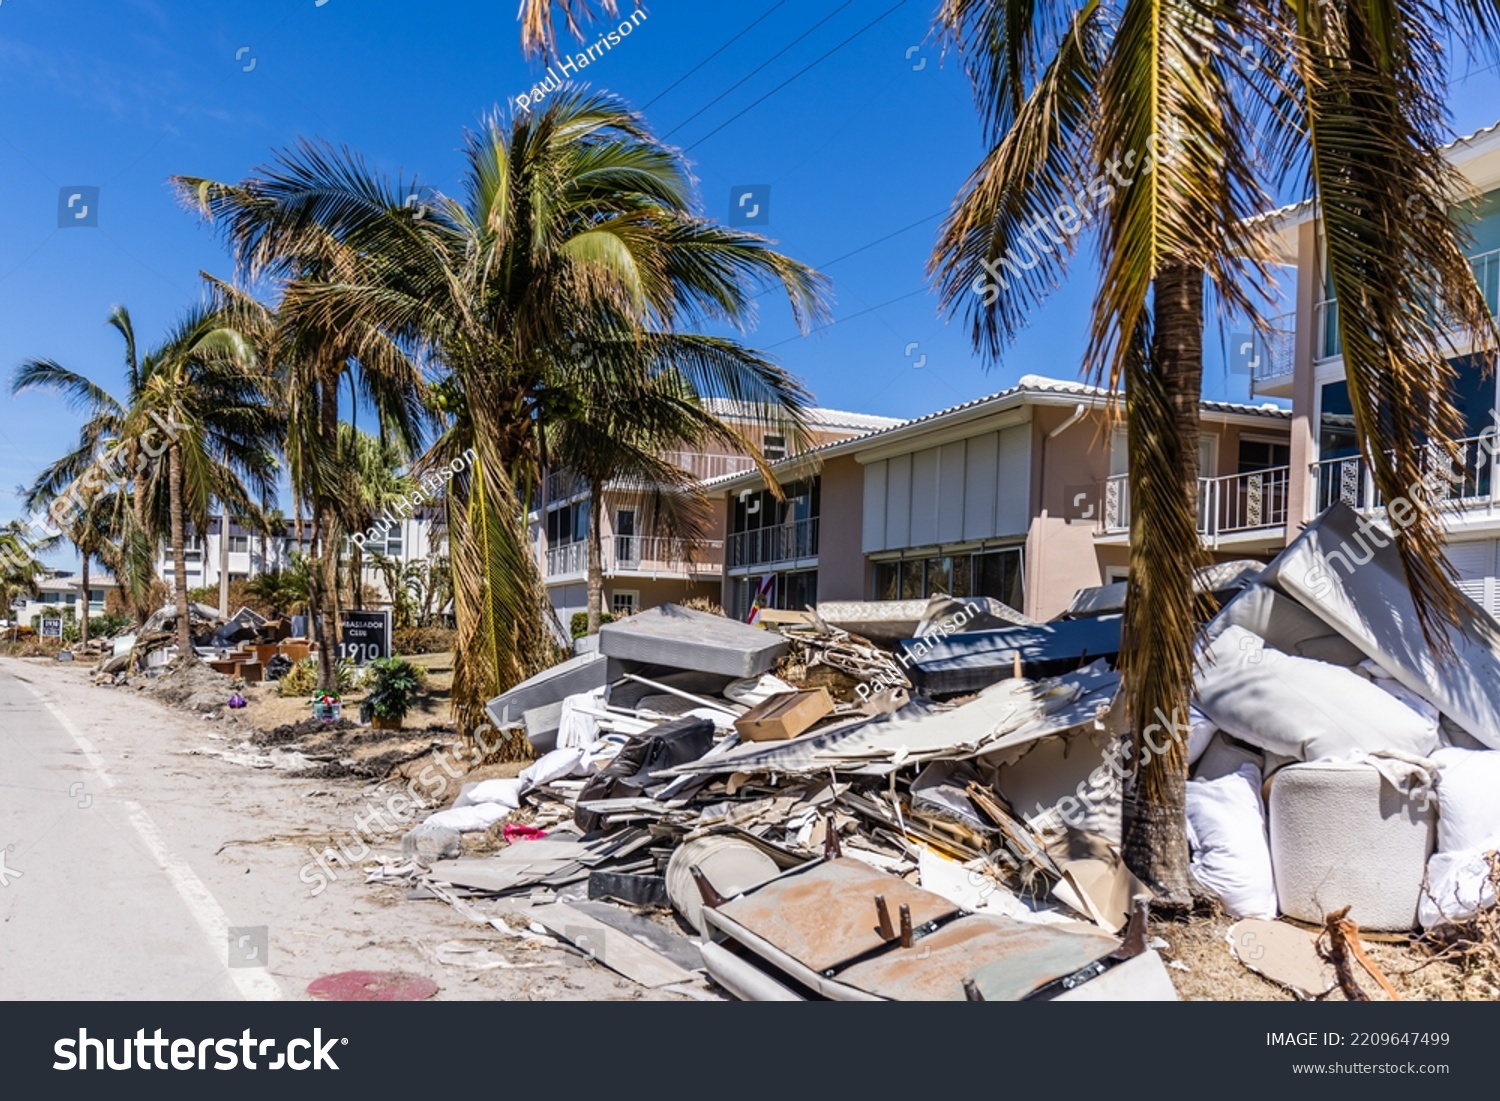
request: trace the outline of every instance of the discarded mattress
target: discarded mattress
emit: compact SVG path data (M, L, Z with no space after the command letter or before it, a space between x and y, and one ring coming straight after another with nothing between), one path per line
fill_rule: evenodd
M779 634L718 616L667 603L604 626L600 632L600 652L608 657L742 678L768 672L788 649L788 642Z
M1020 655L1021 675L1032 679L1063 674L1099 658L1113 662L1119 655L1122 618L1116 615L1075 620L1061 620L1046 624L952 634L943 637L903 640L897 650L897 657L916 686L932 694L951 694L976 691L1014 674L1016 654Z
M569 659L532 677L488 702L485 709L495 726L504 728L522 724L525 712L561 702L568 696L601 688L606 682L608 664L600 653L588 653Z
M817 615L824 623L884 646L891 646L903 639L923 636L936 627L964 612L962 629L969 630L1031 624L1036 622L1000 601L989 597L959 598L939 595L926 599L880 601L842 601L822 602L816 606Z
M1395 750L1422 757L1438 748L1437 726L1405 704L1395 704L1391 695L1355 671L1329 663L1282 653L1245 628L1236 625L1225 628L1204 651L1195 680L1195 705L1222 731L1269 752L1306 761L1345 757L1354 752Z
M1319 516L1269 565L1259 581L1295 598L1407 687L1488 747L1500 750L1500 626L1470 600L1464 599L1460 628L1439 626L1452 645L1457 660L1439 660L1424 640L1395 546L1369 547L1359 529L1356 513L1339 503ZM1350 549L1357 544L1369 555L1363 559Z
M1435 814L1430 801L1422 806L1396 789L1369 763L1327 761L1283 767L1271 780L1269 802L1270 843L1279 910L1296 919L1321 925L1328 913L1350 905L1350 918L1363 929L1404 932L1417 925L1422 879L1435 839Z

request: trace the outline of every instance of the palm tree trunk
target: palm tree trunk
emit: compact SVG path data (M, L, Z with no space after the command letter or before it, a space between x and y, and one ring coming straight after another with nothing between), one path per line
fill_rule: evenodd
M312 559L309 565L309 619L313 641L317 644L318 688L324 691L337 691L336 668L329 619L329 613L333 604L332 591L337 585L326 547L328 537L327 508L320 500L313 505L312 526Z
M196 662L197 657L192 644L190 624L185 553L185 540L181 459L179 446L174 443L168 449L169 512L174 574L178 662Z
M80 644L86 648L90 641L89 628L90 598L90 567L89 554L85 552L82 557L81 572L81 579L83 594L83 604L80 628Z
M1127 381L1128 443L1132 501L1131 570L1122 657L1128 713L1133 729L1137 769L1126 798L1122 845L1125 862L1154 892L1158 909L1182 911L1193 904L1185 814L1187 763L1186 729L1199 610L1193 590L1194 570L1206 559L1198 535L1198 446L1202 372L1203 272L1181 264L1163 268L1155 282L1155 328L1149 357Z
M221 617L228 618L229 612L228 604L229 600L229 515L226 507L221 512L221 521L219 567L219 613Z
M603 485L598 479L590 479L590 529L588 535L587 604L587 634L597 635L602 625L603 572L602 555L602 522L603 508L602 495Z

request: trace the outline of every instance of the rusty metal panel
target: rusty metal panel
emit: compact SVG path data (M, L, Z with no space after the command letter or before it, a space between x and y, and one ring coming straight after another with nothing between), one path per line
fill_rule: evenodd
M909 905L912 923L917 927L956 915L957 907L947 900L851 858L842 858L790 873L720 907L720 913L816 972L825 972L882 946L887 941L880 935L875 896L884 896L890 913L895 915L902 904Z
M917 939L909 949L896 944L878 957L855 964L837 975L839 981L888 999L904 1001L964 1000L963 980L974 976L986 1000L1018 1000L1041 985L1071 974L1117 949L1119 942L1112 937L1068 930L991 915L974 915L953 921L932 934Z

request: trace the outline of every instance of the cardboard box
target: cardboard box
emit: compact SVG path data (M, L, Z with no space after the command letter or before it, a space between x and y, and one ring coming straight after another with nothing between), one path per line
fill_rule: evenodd
M786 740L800 735L834 710L834 702L828 690L820 687L772 696L749 710L735 721L735 728L741 738L750 741Z

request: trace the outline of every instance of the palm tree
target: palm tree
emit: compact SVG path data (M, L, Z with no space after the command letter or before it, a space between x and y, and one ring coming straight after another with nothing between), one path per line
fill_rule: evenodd
M1500 17L1484 4L1397 8L1357 0L1337 5L1171 4L1156 0L1058 0L1022 6L997 0L943 0L938 26L965 59L990 149L961 190L930 262L947 311L967 316L976 348L993 360L1067 271L1084 227L1094 227L1101 273L1083 371L1125 391L1132 508L1130 592L1122 647L1126 710L1137 737L1160 716L1181 720L1192 681L1196 622L1190 576L1202 553L1196 532L1197 458L1205 278L1225 314L1242 313L1261 325L1257 287L1270 285L1267 253L1250 218L1270 205L1265 188L1295 179L1321 206L1327 238L1327 277L1342 306L1349 385L1362 446L1373 462L1377 487L1392 498L1419 476L1425 440L1452 440L1459 424L1447 390L1453 373L1431 318L1410 304L1441 301L1476 339L1494 330L1445 208L1459 181L1441 156L1443 45L1449 39L1493 49ZM1170 907L1189 897L1184 819L1186 747L1178 740L1136 777L1123 839L1126 860ZM1429 639L1437 622L1454 617L1458 597L1441 552L1439 518L1426 512L1398 545Z
M521 39L523 51L528 55L540 56L549 61L557 52L557 37L554 14L554 6L562 16L567 31L580 40L584 37L583 26L602 15L613 17L618 13L618 0L523 0L518 17L521 23ZM641 2L637 0L636 7L642 7Z
M430 404L442 426L439 437L413 468L417 477L474 449L475 460L449 482L448 503L459 637L455 666L455 714L465 732L483 723L483 701L551 662L560 636L526 538L523 509L543 460L545 427L569 394L555 379L575 346L627 333L642 340L706 323L745 321L755 287L769 281L782 285L800 324L825 312L822 277L770 249L764 238L722 228L694 215L689 176L679 154L654 137L641 118L612 97L567 91L506 128L494 117L468 137L463 198L427 193L420 207L406 203L416 185L380 177L355 154L308 142L282 154L260 176L233 187L187 177L178 181L184 194L223 226L247 275L275 270L287 276L279 311L287 323L307 332L346 334L359 355L386 342L430 363L439 377ZM792 383L778 367L704 354L673 360L682 378L701 394L729 398L781 421ZM290 272L288 258L310 254L328 259Z
M414 493L415 480L399 473L409 463L409 455L396 439L382 439L358 430L350 423L340 423L338 430L338 466L344 480L344 486L337 496L336 510L341 528L349 534L349 563L350 591L353 607L361 608L364 570L364 533L377 528L383 533L391 526L389 520L377 520L381 513Z
M0 608L4 609L7 618L13 618L12 606L18 598L35 595L38 581L47 576L48 570L36 555L53 548L60 536L44 536L37 538L28 524L14 519L0 526Z
M707 528L711 508L695 477L660 457L674 451L699 449L712 440L754 456L771 486L780 489L756 442L708 409L679 366L695 357L718 360L720 372L758 374L779 389L770 416L779 417L773 428L761 420L756 426L788 437L796 450L806 444L805 391L789 377L778 376L773 364L731 340L694 334L654 335L644 341L627 335L578 345L582 357L563 364L555 373L554 391L568 398L558 401L543 441L551 464L576 476L589 487L587 596L588 634L597 634L603 620L603 501L606 488L617 484L642 506L644 529L666 539L671 552L686 557Z
M225 326L221 314L212 306L195 306L157 348L140 357L129 312L118 306L108 320L125 342L126 395L118 400L88 379L50 360L29 360L20 365L11 392L45 388L60 392L88 414L75 447L40 473L27 497L36 503L73 501L78 511L103 492L110 503L108 518L97 521L101 530L117 538L116 569L140 613L149 592L152 571L145 561L166 536L173 557L179 656L194 661L188 618L184 541L187 522L204 531L214 500L248 513L255 511L240 476L248 476L260 491L274 485L274 462L266 445L275 424L258 379L245 368L254 359L243 335Z

